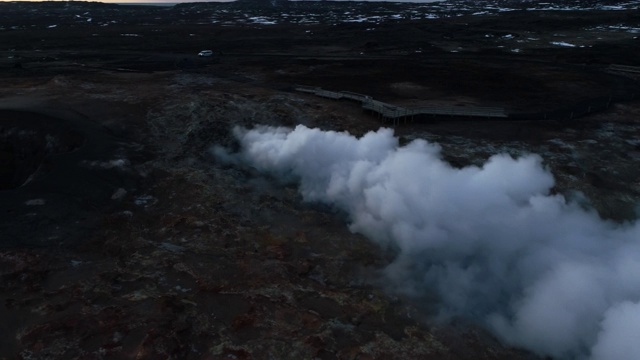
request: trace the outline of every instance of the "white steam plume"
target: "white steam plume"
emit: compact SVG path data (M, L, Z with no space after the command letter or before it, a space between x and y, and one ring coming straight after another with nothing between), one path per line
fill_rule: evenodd
M507 155L494 155L481 167L454 168L440 158L440 146L418 140L401 147L389 128L369 133L358 139L348 134L314 129L299 126L294 129L259 127L252 130L236 129L235 134L241 145L240 153L231 156L222 149L215 150L221 156L246 162L259 170L297 179L305 200L331 204L349 213L350 230L363 234L376 242L396 248L399 255L385 271L397 290L418 298L437 295L441 314L466 316L482 323L507 343L528 348L539 354L568 359L640 359L640 228L639 222L622 225L603 220L596 214L549 192L555 181L536 154L514 159Z

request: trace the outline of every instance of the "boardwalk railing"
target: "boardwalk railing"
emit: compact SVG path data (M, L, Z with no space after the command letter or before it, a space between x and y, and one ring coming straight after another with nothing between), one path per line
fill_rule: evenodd
M390 119L420 115L435 115L458 116L490 117L503 118L509 117L503 108L491 107L472 107L450 106L427 106L407 108L391 105L374 100L363 102L363 109L370 110L379 113L384 117Z
M609 70L616 71L626 72L640 74L640 67L623 65L611 64L608 68Z
M381 118L395 121L404 118L410 118L415 116L426 115L468 116L473 117L504 118L509 117L504 108L494 107L473 107L451 106L427 106L408 108L394 105L375 100L369 96L361 94L345 91L336 92L325 90L319 87L297 86L296 90L302 92L314 94L318 96L336 100L345 99L360 102L363 109L377 113Z

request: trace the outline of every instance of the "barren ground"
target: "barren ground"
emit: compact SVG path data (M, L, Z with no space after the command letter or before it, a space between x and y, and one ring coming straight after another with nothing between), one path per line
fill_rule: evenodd
M522 12L386 23L374 26L366 23L253 25L195 24L174 20L152 25L137 24L147 8L141 7L111 27L64 25L8 28L0 30L0 181L0 334L0 359L22 358L369 359L528 359L536 356L502 345L482 330L464 322L434 324L408 300L395 297L376 283L376 274L394 255L348 230L343 217L327 207L302 202L296 189L250 171L216 163L207 150L214 144L234 146L229 130L234 126L301 124L360 135L390 124L362 111L356 103L333 101L293 91L296 84L363 93L391 104L410 105L503 106L512 116L506 120L436 117L395 125L402 142L421 137L442 144L444 157L455 166L478 164L497 152L540 154L557 179L556 192L583 191L603 217L623 221L635 218L640 188L640 127L640 87L633 75L607 71L609 64L637 65L640 54L637 37L624 31L595 34L587 28L623 22L638 24L638 12ZM203 48L213 48L218 55L204 60L194 55ZM559 32L563 41L585 47L548 46ZM511 37L545 39L526 42L503 46ZM13 19L27 25L34 19L26 17Z

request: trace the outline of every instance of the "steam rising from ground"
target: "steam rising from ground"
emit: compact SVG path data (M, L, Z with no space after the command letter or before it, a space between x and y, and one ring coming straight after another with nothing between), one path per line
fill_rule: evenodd
M640 247L640 224L621 225L603 220L596 214L549 192L555 181L536 154L514 159L507 155L494 155L481 167L454 168L440 158L440 146L418 140L401 147L389 128L369 133L358 139L348 134L314 129L299 126L294 129L261 127L252 130L236 129L235 134L241 145L239 154L230 154L220 148L214 150L220 158L245 162L262 171L298 180L304 200L331 204L347 212L351 229L381 244L397 248L399 255L384 272L396 290L417 298L438 297L440 315L462 315L480 322L509 344L526 347L540 354L563 358L603 360L640 359Z

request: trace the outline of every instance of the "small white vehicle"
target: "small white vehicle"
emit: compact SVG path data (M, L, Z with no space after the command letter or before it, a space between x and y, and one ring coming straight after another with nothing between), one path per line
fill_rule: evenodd
M199 58L200 57L209 57L213 55L213 51L211 50L203 50L198 53Z

